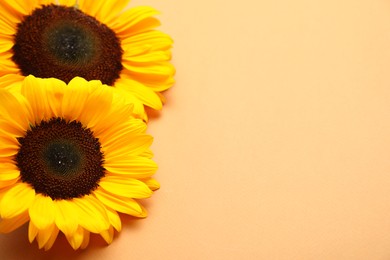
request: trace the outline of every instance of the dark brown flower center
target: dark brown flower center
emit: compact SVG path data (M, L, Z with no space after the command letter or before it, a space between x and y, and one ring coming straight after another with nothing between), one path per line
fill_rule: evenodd
M68 122L60 118L53 118L47 121L43 121L26 132L25 136L18 139L20 147L16 157L16 162L21 174L21 180L32 185L36 192L49 196L53 199L70 199L84 196L89 194L98 187L99 180L105 175L105 170L103 166L103 159L104 159L99 140L93 136L92 130L84 128L80 122L74 121Z
M58 78L68 83L74 77L79 76L89 80L101 80L104 84L113 85L118 78L123 67L121 63L122 57L122 51L120 42L115 33L109 28L92 17L73 7L60 6L51 4L53 5L46 5L34 10L31 15L25 16L23 20L17 25L17 32L14 39L13 54L13 60L18 66L22 74L26 76L31 74L37 77L48 78L53 77Z

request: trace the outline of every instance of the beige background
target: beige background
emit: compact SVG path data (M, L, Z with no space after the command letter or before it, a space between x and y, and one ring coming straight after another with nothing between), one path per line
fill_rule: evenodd
M390 0L330 0L324 1L302 0L250 0L236 1L214 0L179 1L135 0L132 5L151 5L161 10L162 29L175 38L174 63L178 70L176 86L167 93L168 102L163 111L150 122L149 132L155 136L153 148L160 168L156 176L163 186L146 204L151 216L143 220L124 219L124 229L108 248L100 238L94 237L88 250L73 252L62 237L49 252L38 251L36 244L30 245L27 240L27 229L23 228L11 234L0 236L0 251L3 259L68 259L219 259L390 259L390 8Z

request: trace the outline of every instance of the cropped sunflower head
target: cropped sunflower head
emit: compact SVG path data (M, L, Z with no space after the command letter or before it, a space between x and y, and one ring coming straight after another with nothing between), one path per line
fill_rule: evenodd
M160 92L169 88L173 83L174 67L170 64L172 40L169 36L154 29L159 25L159 21L153 16L159 12L150 7L139 7L124 9L131 0L17 0L1 0L0 6L0 77L4 76L8 82L21 82L25 76L32 75L43 78L59 78L67 83L72 79L77 76L90 80L99 80L104 84L120 89L124 95L131 94L135 96L146 106L156 109L161 109L163 97Z
M29 221L28 237L31 243L35 238L40 248L51 249L60 230L74 249L84 248L88 245L90 233L100 234L108 244L113 241L114 229L120 232L121 222L118 212L137 217L145 217L147 213L137 200L150 197L159 185L151 176L155 173L157 166L151 159L152 154L149 148L153 138L145 133L146 127L144 122L131 116L131 109L114 88L102 87L100 81L87 81L81 78L74 78L67 84L57 79L42 79L29 76L23 81L21 92L12 92L0 87L0 232L9 233Z

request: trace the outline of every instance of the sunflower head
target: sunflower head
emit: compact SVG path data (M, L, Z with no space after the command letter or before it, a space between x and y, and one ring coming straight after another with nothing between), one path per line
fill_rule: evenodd
M92 17L73 7L61 6L52 4L50 5L45 5L33 10L31 14L25 17L17 26L17 32L14 39L15 43L12 49L13 54L12 59L20 69L22 75L27 76L31 74L38 77L45 78L55 77L67 82L76 76L80 76L88 80L92 80L97 79L108 85L113 85L115 81L119 78L122 68L122 50L120 42L118 38L112 30Z
M45 78L55 77L69 83L74 77L79 76L89 80L99 80L105 84L119 89L126 95L134 96L141 101L143 105L156 109L161 109L163 97L160 93L173 85L174 68L170 62L172 41L169 36L154 29L159 25L159 21L153 17L158 12L151 7L138 7L125 10L129 0L114 1L110 0L83 0L77 1L77 9L74 1L63 0L57 1L22 0L17 3L13 0L0 1L0 36L3 40L0 44L0 76L13 75L12 81L17 82L29 75Z
M87 81L81 78L75 78L67 84L57 79L40 79L29 75L23 82L20 92L0 89L0 232L8 233L29 221L29 238L31 242L36 239L40 248L49 249L53 244L59 232L64 233L71 246L75 249L87 247L90 233L100 234L109 244L113 241L114 229L121 230L121 223L118 212L138 217L146 217L146 211L136 200L150 197L153 190L158 189L159 185L151 176L155 173L157 166L151 159L152 154L149 148L153 138L146 134L146 126L143 121L134 117L130 106L117 90L102 85L100 81Z

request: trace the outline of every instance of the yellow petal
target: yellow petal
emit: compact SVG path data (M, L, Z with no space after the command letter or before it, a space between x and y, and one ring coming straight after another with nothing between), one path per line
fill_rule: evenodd
M76 231L72 236L66 236L67 240L74 250L76 250L80 247L83 242L84 238L84 229L80 226L79 226Z
M2 42L0 42L0 52L3 53L9 51L11 48L12 50L13 45L14 45L12 41L8 41L5 39L4 38Z
M146 217L146 213L144 210L134 199L122 197L118 197L107 193L98 188L98 189L94 191L95 196L103 203L108 207L119 212L138 217Z
M58 235L59 231L59 229L55 226L54 225L54 230L52 232L50 237L44 246L44 250L46 251L50 249L53 245Z
M76 77L69 82L67 87L65 87L64 92L62 103L61 113L63 117L71 121L74 120L78 120L80 115L84 109L84 105L89 94L89 88L87 87L88 83L84 78Z
M20 0L16 1L8 0L4 0L2 1L1 1L3 6L8 9L21 14L22 15L28 15L31 11L33 8L37 6L37 1L35 0Z
M147 178L145 179L141 179L141 181L145 182L145 183L150 189L154 191L159 189L160 187L160 185L155 179L151 178Z
M60 230L67 236L69 237L73 235L76 231L78 227L78 211L74 209L72 205L73 201L61 200L55 200L54 203L55 203L56 213L55 223Z
M0 89L0 115L1 119L4 119L8 120L9 125L15 129L20 135L23 135L29 127L29 123L28 119L30 116L31 112L27 103L25 99L23 103L19 103L23 100L17 98L10 92L4 89Z
M19 180L19 178L14 179L10 180L5 181L5 180L0 182L0 189L6 188L10 188L10 187L15 185L15 182L16 184Z
M153 158L154 154L151 150L152 149L147 149L142 153L140 155L141 157L145 157L150 159Z
M121 221L121 220L117 212L114 210L110 208L106 207L107 213L110 223L118 232L121 231L121 226L122 228Z
M0 166L0 183L4 181L8 181L17 179L20 175L20 171L18 169L15 165L16 164L8 163L1 163Z
M11 7L4 1L0 1L0 13L4 14L0 16L0 19L3 21L16 28L16 24L19 22L23 15L15 10Z
M30 217L31 220L38 229L42 230L46 229L54 223L55 215L55 209L53 201L50 197L41 195L42 194L37 194L34 201L29 209L29 213Z
M10 133L5 130L6 129L0 128L0 147L4 148L7 147L18 150L20 145L20 144L17 138L21 137L23 136L19 136L16 134ZM6 123L6 120L4 120L0 119L0 125L3 126L5 125L2 123ZM25 134L24 132L23 137Z
M4 53L0 53L0 62L1 60L0 67L0 76L4 76L11 73L14 74L16 74L20 73L20 72L17 66L10 60L6 57L6 54L8 54L8 52ZM6 87L7 89L9 88L7 87ZM14 76L16 75L12 75Z
M132 113L135 118L143 120L145 122L149 121L148 120L148 116L145 110L145 107L142 102L132 94L123 90L118 89L118 92L125 97L128 102L128 104L132 105Z
M49 241L54 235L56 237L58 233L58 228L53 224L44 229L45 230L38 230L38 233L36 239L37 240L39 249L43 248Z
M35 191L31 188L29 184L23 183L19 183L15 185L15 186L8 190L2 198L0 202L1 218L13 218L23 213L28 210L34 200L35 196Z
M101 22L107 25L113 20L117 18L118 14L127 6L130 1L131 0L119 0L115 1L99 0L92 1L86 0L80 0L79 5L80 5L80 9L84 11L90 15L95 17Z
M3 147L5 148L0 148L0 157L3 158L11 157L11 158L15 157L15 154L16 156L18 150L12 147Z
M123 59L128 62L132 65L143 64L150 64L154 62L169 61L171 58L171 52L169 51L150 51L142 55L132 56L127 56L125 52Z
M81 249L85 249L88 245L90 240L90 232L86 230L84 230L83 240L81 245L80 247Z
M16 149L13 147L2 147L4 148L0 148L0 157L3 158L14 158L18 151L18 149Z
M136 81L128 78L127 77L123 77L117 81L115 85L118 89L121 89L133 94L136 97L143 103L148 106L154 108L152 109L160 110L162 107L162 103L159 97L152 90Z
M124 127L121 129L116 129L119 130L115 133L113 133L109 130L107 130L107 133L104 133L99 136L99 139L104 146L108 148L108 147L118 145L118 143L125 141L131 140L136 137L137 137L137 134L131 132L131 127L127 124L119 124L118 122L118 125L122 125ZM128 122L122 122L125 123L130 123Z
M116 35L117 35L119 39L124 39L122 38L130 37L153 30L157 27L161 25L160 21L157 18L153 17L149 17L142 20L135 24L131 27L126 27L126 29L121 28L121 29L117 31Z
M117 139L116 142L112 143L111 145L102 147L102 149L105 155L105 158L108 160L112 159L113 157L127 155L134 155L134 156L138 155L142 153L147 149L149 148L153 141L153 136L141 134L131 139L130 141L125 139Z
M1 76L0 79L0 88L5 88L10 91L11 91L12 94L16 94L11 90L15 89L17 90L16 93L20 93L20 88L21 90L22 83L25 77L21 75L15 74L6 74L8 75Z
M70 7L74 6L76 4L77 0L59 0L59 4L62 5Z
M94 128L95 125L104 124L104 119L109 115L110 109L112 105L113 94L113 90L108 87L102 87L98 88L94 88L90 93L85 103L84 108L82 112L79 117L80 121L85 124L90 128Z
M172 38L168 35L160 31L155 30L151 30L146 32L137 34L130 37L124 37L121 41L122 47L124 51L124 57L135 56L145 54L151 51L162 50L167 50L171 49L173 42Z
M160 98L163 104L164 104L165 100L165 98L160 96L160 92L164 91L170 88L175 82L174 77L173 79L174 74L166 76L160 77L156 77L152 75L149 75L135 74L130 71L129 71L124 70L123 74L127 74L135 80L139 81L144 85L154 91Z
M39 231L35 225L30 221L29 223L28 234L29 242L32 243L38 234Z
M153 16L159 13L158 11L151 7L141 6L137 7L135 7L128 10L120 15L115 21L115 22L110 23L110 27L119 35L128 31L131 31L132 27L135 27L152 16Z
M115 135L115 132L119 134L124 131L126 131L128 125L134 116L133 105L132 103L127 103L127 97L129 97L130 93L126 93L126 99L122 97L121 99L114 97L111 103L109 110L105 115L101 116L100 122L96 123L93 128L94 133L99 139L104 137L106 141L109 139L107 136ZM143 105L137 98L136 100L139 104L139 105L143 107ZM114 89L117 95L118 89Z
M15 34L16 30L16 24L11 22L7 19L3 17L0 20L0 25L1 33L6 35L8 35L6 36Z
M114 230L112 226L109 226L111 227L107 230L100 233L100 234L104 240L105 240L107 244L111 244L113 240L114 234Z
M151 159L139 156L128 156L124 155L126 156L111 158L106 160L104 166L106 170L115 175L126 175L133 178L144 178L152 176L156 171L158 167L156 163L153 161Z
M105 146L109 145L113 142L120 138L122 139L119 142L126 138L131 140L131 136L138 134L145 133L147 126L142 120L133 118L126 118L126 120L117 121L116 125L111 123L109 128L104 128L94 131L94 132Z
M7 219L2 219L0 222L0 233L7 233L11 232L15 230L24 224L29 220L29 216L26 211L23 213L13 218Z
M12 148L18 147L16 148L18 149L19 144L11 141L10 138L13 138L15 141L17 137L21 137L25 135L26 131L26 129L12 120L11 120L7 117L4 117L0 118L0 127L2 134L1 141L2 143L6 142L10 144L12 142L11 146L5 145L0 146L3 148L13 147ZM5 155L2 152L1 155ZM8 139L9 140L4 140L4 139Z
M166 103L166 99L165 98L160 92L164 91L170 88L175 82L174 78L172 77L175 75L172 75L164 79L158 79L144 78L142 79L142 83L146 86L150 88L154 91L156 91L162 101L163 104Z
M63 81L56 79L52 78L44 79L40 78L36 78L31 75L26 77L23 83L21 91L28 101L35 117L35 122L40 122L45 119L49 119L53 117L57 117L59 113L59 108L61 96L66 85Z
M147 115L145 111L145 108L142 102L136 97L133 94L126 91L115 86L115 90L114 95L113 104L116 104L120 99L120 103L124 101L125 105L129 107L129 111L131 111L132 112L127 114L132 116L133 117L138 118L147 121Z
M109 221L105 207L95 198L89 195L82 198L77 198L73 199L73 204L74 208L77 212L78 220L79 225L91 232L95 233L99 233L103 231L108 229L109 225Z
M115 195L123 197L134 198L138 199L147 198L151 196L153 192L149 188L146 184L138 180L130 178L117 177L111 176L106 176L100 180L99 185L105 190Z
M135 79L156 80L165 80L175 74L175 69L171 63L163 61L159 61L161 62L156 62L148 64L139 64L136 66L128 62L123 62L123 66L128 70L130 71L130 73L131 77Z

